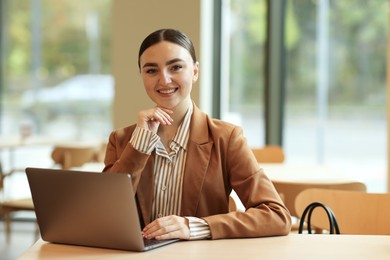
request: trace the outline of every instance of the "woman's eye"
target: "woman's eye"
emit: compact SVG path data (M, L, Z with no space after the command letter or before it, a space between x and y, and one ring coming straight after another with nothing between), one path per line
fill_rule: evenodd
M146 72L148 74L153 74L157 72L157 70L155 69L147 69Z
M171 67L171 70L176 71L180 70L182 67L181 65L175 65Z

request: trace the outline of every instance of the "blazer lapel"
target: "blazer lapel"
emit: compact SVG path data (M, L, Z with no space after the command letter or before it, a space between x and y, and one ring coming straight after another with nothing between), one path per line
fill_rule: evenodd
M190 134L187 149L188 149L187 154L186 164L184 175L182 197L182 216L195 216L198 206L203 183L206 174L210 159L213 142L209 141L207 119L206 114L202 113L194 104L194 110L191 121Z

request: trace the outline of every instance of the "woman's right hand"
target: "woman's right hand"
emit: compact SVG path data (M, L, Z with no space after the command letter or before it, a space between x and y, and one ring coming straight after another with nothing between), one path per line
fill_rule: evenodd
M137 126L152 131L153 133L157 133L158 128L160 124L165 125L170 125L173 121L172 117L170 116L173 112L172 110L164 108L156 107L150 109L141 111L138 114L138 119Z

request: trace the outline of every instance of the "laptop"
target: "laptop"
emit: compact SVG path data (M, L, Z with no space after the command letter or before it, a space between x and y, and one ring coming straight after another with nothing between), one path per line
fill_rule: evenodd
M56 169L34 168L25 168L31 192L39 228L43 240L54 243L136 251L145 251L175 242L180 239L168 240L149 240L143 238L130 174L123 174L77 171Z

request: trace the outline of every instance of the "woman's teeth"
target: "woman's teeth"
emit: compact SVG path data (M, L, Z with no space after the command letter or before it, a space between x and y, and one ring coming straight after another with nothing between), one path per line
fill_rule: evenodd
M160 93L165 94L170 94L174 92L175 92L176 89L171 89L167 90L159 90Z

